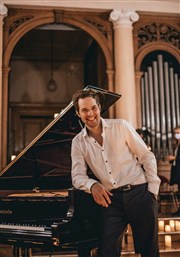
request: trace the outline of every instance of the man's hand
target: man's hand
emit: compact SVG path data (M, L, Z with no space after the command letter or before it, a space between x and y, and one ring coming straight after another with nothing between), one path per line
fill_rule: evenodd
M91 188L91 191L94 199L96 203L103 206L104 207L109 207L107 206L112 203L111 202L109 195L110 196L114 195L101 184L97 182L98 183L93 184Z
M171 161L173 161L177 158L175 156L171 155L167 156L166 155L166 160Z

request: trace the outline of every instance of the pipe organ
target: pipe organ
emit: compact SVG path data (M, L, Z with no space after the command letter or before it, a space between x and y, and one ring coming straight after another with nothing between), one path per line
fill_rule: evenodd
M174 68L170 66L169 62L163 60L163 55L158 54L156 60L152 61L152 65L145 71L141 79L140 90L141 94L142 128L150 132L150 137L147 137L147 144L150 145L152 150L155 154L157 159L161 159L164 160L166 155L172 154L172 134L174 127L180 125L180 80L179 75Z

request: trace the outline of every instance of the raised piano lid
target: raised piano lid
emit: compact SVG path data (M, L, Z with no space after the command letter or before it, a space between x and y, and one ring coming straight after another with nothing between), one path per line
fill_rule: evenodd
M72 186L70 173L71 169L71 154L70 156L72 138L82 129L83 125L76 115L73 103L71 102L32 142L11 162L0 172L0 190L32 190L36 188L43 190L65 189ZM102 116L108 109L112 105L121 97L121 95L88 85L84 90L88 88L92 88L100 93L102 102L103 100L102 109Z

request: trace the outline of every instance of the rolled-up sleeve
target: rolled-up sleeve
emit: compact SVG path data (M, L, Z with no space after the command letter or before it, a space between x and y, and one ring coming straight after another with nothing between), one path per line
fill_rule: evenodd
M144 142L140 137L135 130L130 124L125 121L124 122L124 127L126 138L128 145L131 150L137 157L138 161L143 167L148 184L148 190L153 193L157 195L159 191L160 181L160 180L157 174L157 162L154 154L148 148Z
M145 173L145 174L147 178L148 186L148 190L153 193L157 195L159 191L160 182L161 182L159 177L157 175L157 168L156 159L153 153L149 151L140 158L140 162L141 164L142 162Z
M79 144L78 139L77 137L72 140L71 152L72 166L71 171L72 183L75 188L86 191L86 192L91 193L90 188L91 190L92 185L97 182L96 180L89 178L89 176L87 174L87 164L85 160L83 155L83 151L80 146L80 142Z

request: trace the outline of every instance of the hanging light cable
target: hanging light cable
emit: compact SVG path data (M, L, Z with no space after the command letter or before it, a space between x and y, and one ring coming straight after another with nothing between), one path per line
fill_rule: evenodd
M51 49L50 53L51 53L50 67L51 73L50 73L51 75L50 80L47 85L47 89L52 92L56 91L57 87L57 85L53 77L54 69L54 32L52 29L50 32L50 43Z

